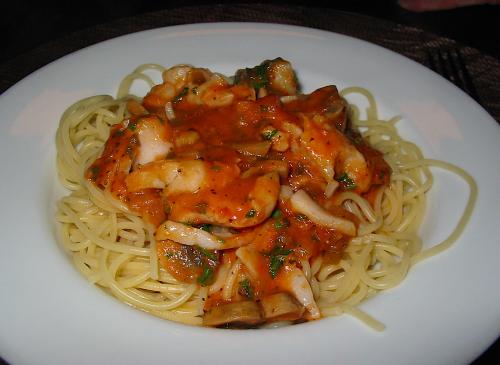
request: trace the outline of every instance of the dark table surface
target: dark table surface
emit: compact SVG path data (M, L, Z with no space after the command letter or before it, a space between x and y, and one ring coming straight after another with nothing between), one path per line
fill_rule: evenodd
M271 4L237 4L227 1L220 1L216 5L209 1L144 1L111 0L104 2L91 1L76 10L73 2L43 2L37 5L21 2L15 5L0 5L0 33L2 37L2 51L0 55L0 94L35 70L69 53L101 41L137 31L172 25L205 22L228 21L255 21L299 25L332 31L366 40L392 50L428 66L427 53L433 50L451 48L460 50L483 107L500 123L500 32L496 28L500 19L500 6L485 5L422 13L414 13L401 8L394 0L381 0L376 2L352 1L338 4L334 1L315 1L314 5L303 1L275 1ZM499 350L498 340L488 351L475 361L474 365L492 363Z
M274 1L270 4L238 4L221 0L216 5L209 1L154 1L109 0L103 3L91 0L77 9L69 2L52 2L48 1L32 4L20 2L9 9L0 9L0 32L3 38L0 60L0 93L33 71L69 53L98 42L128 33L164 26L201 22L228 21L257 21L299 25L328 30L360 38L393 50L428 66L427 52L445 48L458 49L463 57L482 105L500 123L500 33L494 29L497 21L500 17L500 6L487 5L457 8L450 10L419 13L411 12L400 7L395 0L379 0L375 2L352 0L339 5L334 1L316 0L312 5L303 1ZM5 7L5 1L0 6Z

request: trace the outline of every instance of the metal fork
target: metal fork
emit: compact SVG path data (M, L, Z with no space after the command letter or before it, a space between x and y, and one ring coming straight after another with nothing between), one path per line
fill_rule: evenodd
M427 63L431 69L443 76L460 88L468 94L479 103L482 104L473 83L472 79L468 71L459 49L438 49L438 50L427 51Z

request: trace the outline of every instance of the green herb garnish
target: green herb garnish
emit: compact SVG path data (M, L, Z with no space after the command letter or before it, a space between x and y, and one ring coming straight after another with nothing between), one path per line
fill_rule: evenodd
M174 97L173 102L179 102L189 91L189 87L184 87L179 93L178 95Z
M267 254L270 258L269 269L270 276L274 279L277 275L279 270L284 263L286 256L287 256L294 251L290 249L286 249L281 246L277 245Z
M276 136L279 131L277 129L273 129L275 130L269 131L264 133L264 138L267 140L271 140Z
M276 209L272 214L272 218L277 219L281 218L283 215L280 209Z
M270 64L265 62L253 68L254 72L255 72L252 78L252 86L256 89L258 89L264 87L268 84L269 81L267 76L267 72L269 65Z
M274 223L275 228L278 229L289 227L290 223L288 219L284 217L283 213L278 209L276 209L271 215L274 220L275 220Z
M212 278L214 274L214 270L210 267L208 266L204 266L202 274L199 276L197 280L200 285L205 286L207 285Z
M250 68L241 69L237 71L234 77L234 84L246 83L255 89L259 89L266 86L269 82L267 72L270 65L270 61L263 61L260 65Z
M129 130L134 131L137 129L137 123L135 122L130 122L127 127Z
M217 255L215 253L208 250L204 248L199 246L195 246L198 251L208 258L213 261L217 261L218 259Z
M279 219L281 220L276 220L274 224L275 228L278 229L285 228L289 226L289 221L286 219Z
M341 183L343 187L347 190L352 190L357 188L355 187L357 187L355 183L347 174L348 173L344 173L336 179L337 181Z
M215 171L219 171L221 170L221 166L219 165L213 165L212 167L211 165L211 170Z
M250 299L253 299L254 295L254 292L252 287L248 278L245 278L245 279L239 282L240 290L239 290L241 294Z

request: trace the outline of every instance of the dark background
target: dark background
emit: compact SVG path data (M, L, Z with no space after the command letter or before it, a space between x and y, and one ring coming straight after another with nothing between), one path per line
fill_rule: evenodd
M224 3L234 3L230 1L192 1L188 0L182 1L142 0L138 1L126 0L111 0L103 1L90 0L86 1L38 1L30 3L29 1L0 1L0 33L2 37L0 63L30 50L35 47L73 32L117 19L162 9L184 6L195 6L199 4ZM303 1L291 0L285 1L275 0L268 3L325 7L372 16L423 29L458 41L463 44L471 46L500 59L500 32L498 28L500 24L500 5L485 5L456 8L451 10L416 13L401 8L395 0L384 0L368 1L354 0L334 1L315 0Z
M163 9L185 6L194 6L202 4L223 3L234 3L230 1L178 1L144 0L140 1L124 0L115 0L101 1L90 0L86 1L0 1L0 64L19 56L33 49L77 31L118 19ZM406 10L400 7L396 0L381 0L371 1L351 0L337 1L333 0L285 1L274 0L267 3L322 7L371 16L418 28L453 39L463 44L476 48L482 52L500 59L500 5L478 5L445 10L419 13ZM475 365L495 363L493 359L500 352L498 342L473 364ZM0 357L0 364L4 363Z

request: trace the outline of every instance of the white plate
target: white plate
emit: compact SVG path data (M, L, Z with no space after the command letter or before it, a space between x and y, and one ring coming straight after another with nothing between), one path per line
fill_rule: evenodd
M244 23L184 25L128 35L81 50L49 65L31 75L4 93L0 99L1 120L0 151L4 161L1 169L0 218L2 229L0 264L0 355L13 364L35 363L58 364L118 363L122 364L169 363L218 364L295 363L382 364L393 363L416 364L466 364L477 356L499 335L500 323L500 224L498 216L500 172L500 127L480 106L451 84L413 61L374 45L338 34L290 26ZM153 62L168 65L190 63L228 74L243 66L250 66L277 55L290 60L295 67L306 91L332 83L344 87L354 85L367 87L376 95L385 116L403 115L400 129L404 136L418 143L428 157L441 159L462 166L475 177L479 186L479 197L474 214L466 230L452 249L415 267L402 285L364 304L364 309L386 324L386 331L378 334L351 317L332 318L276 330L238 331L197 328L163 321L122 304L84 281L55 242L53 213L57 189L54 137L60 115L73 101L95 94L114 94L121 78L139 64ZM466 200L467 186L459 179L435 170L436 184L429 198L429 210L423 233L430 244L450 232Z

